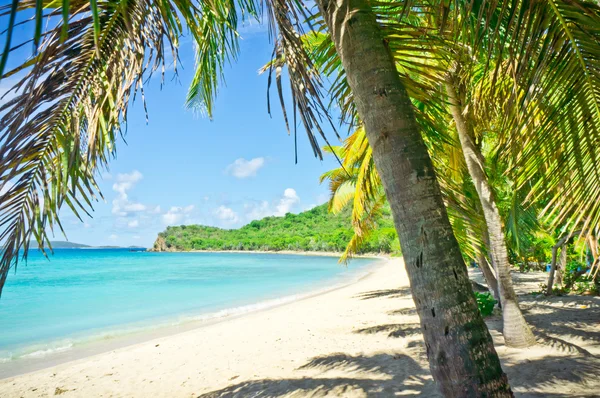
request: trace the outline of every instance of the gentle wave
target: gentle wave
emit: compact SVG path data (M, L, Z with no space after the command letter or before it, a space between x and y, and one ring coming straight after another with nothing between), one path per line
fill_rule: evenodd
M20 359L38 359L47 357L47 356L71 350L75 344L70 340L62 340L43 344L37 344L22 348L12 352L2 353L3 356L0 356L0 363L6 363Z
M36 344L10 352L0 352L0 363L6 363L21 359L39 359L78 348L96 342L116 339L137 334L196 323L201 324L272 308L332 291L356 282L370 273L370 271L355 273L354 278L324 288L310 290L304 293L290 295L261 301L256 303L223 309L218 311L195 315L180 315L170 320L162 320L157 322L140 325L122 325L118 328L106 330L99 332L42 344Z

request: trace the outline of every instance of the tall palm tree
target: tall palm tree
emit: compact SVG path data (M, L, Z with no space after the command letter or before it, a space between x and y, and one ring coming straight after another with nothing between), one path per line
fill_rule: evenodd
M477 46L456 46L456 42L463 39L474 40L471 32L454 28L442 35L453 39L449 45L453 51L451 58L442 61L451 72L445 74L443 85L449 98L448 107L454 121L470 177L475 183L486 223L485 240L489 242L489 251L499 279L499 290L504 306L504 332L507 345L522 347L534 344L534 338L519 309L512 284L502 221L486 171L485 160L475 142L475 126L480 130L500 128L501 154L517 158L516 178L521 180L521 185L533 178L532 169L538 182L532 193L538 196L553 192L554 200L550 202L561 211L562 217L555 217L553 221L563 221L568 214L586 214L585 223L597 222L597 207L589 204L592 196L597 195L598 179L593 179L599 169L594 153L600 135L597 123L589 121L598 119L596 105L598 98L598 65L593 57L582 58L581 54L592 54L600 52L599 43L593 38L600 25L599 9L594 3L584 2L577 5L584 12L580 15L572 12L574 6L569 3L555 2L545 3L537 2L519 13L520 23L535 24L542 20L534 40L512 21L511 15L517 14L518 6L487 10L503 23L493 28L494 33L500 28L509 32L510 44L515 47L507 54L525 51L536 55L535 62L502 55L494 41L486 37L490 44L484 45L477 52ZM332 72L335 55L321 49L315 60L324 64L326 72ZM403 74L407 50L405 45L399 54L394 53L400 75L406 80L407 76ZM556 161L540 169L538 160L547 158L550 144ZM424 18L413 20L430 29L439 27L439 22ZM346 85L346 80L338 77L334 91L344 96L348 91L337 86ZM556 75L556 71L568 67L569 74L563 83ZM395 41L406 42L391 35L385 38L393 53ZM580 165L576 173L563 167L569 162ZM549 86L547 90L529 89L534 83L539 86ZM341 98L342 109L347 109L348 98ZM408 57L422 57L422 53L413 51ZM518 71L511 71L514 62L520 62ZM388 10L384 18L400 13ZM525 148L513 148L519 143L525 143ZM494 61L497 66L481 67ZM500 52L490 60L489 53ZM514 91L515 84L525 87ZM578 96L570 95L576 87ZM483 113L479 119L473 115ZM470 20L467 14L462 20ZM548 24L554 27L547 31Z
M394 60L385 42L381 27L370 4L363 0L342 0L334 2L325 0L317 2L343 67L359 117L364 125L375 163L391 207L424 336L432 373L447 396L512 395L495 353L491 339L475 302L462 256L448 219L440 188L408 94L398 74ZM476 364L480 359L491 372L479 373Z

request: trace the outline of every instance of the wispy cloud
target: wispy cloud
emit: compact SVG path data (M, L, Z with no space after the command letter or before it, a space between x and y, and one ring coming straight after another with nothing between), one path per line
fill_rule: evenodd
M257 203L246 203L244 206L244 221L248 222L254 220L270 216L283 216L287 213L296 209L301 201L295 189L287 187L280 198L272 202L266 201L261 201Z
M183 220L188 217L188 216L194 209L194 205L190 205L185 207L175 207L177 206L172 207L164 214L162 216L163 223L167 225L171 225L179 223Z
M258 21L254 18L251 17L243 22L242 26L238 28L238 32L242 38L246 38L256 34L260 34L268 32L268 24L263 21L265 20Z
M250 160L243 158L236 159L232 164L228 165L226 169L226 173L231 175L239 179L242 179L256 176L259 169L261 169L265 164L265 157L258 157Z
M128 192L144 177L139 171L135 170L133 172L124 174L118 174L115 182L112 187L114 191L118 193L117 197L112 201L112 214L124 217L128 216L131 213L146 211L146 206L140 203L133 202L129 200L127 191Z
M234 224L238 222L239 218L236 212L230 208L223 205L220 205L214 212L215 215L219 220L228 224Z

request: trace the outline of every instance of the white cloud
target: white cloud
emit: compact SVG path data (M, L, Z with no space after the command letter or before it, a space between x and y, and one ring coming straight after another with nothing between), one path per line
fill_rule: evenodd
M214 212L217 218L218 218L222 221L233 224L240 220L236 212L231 209L231 208L221 205Z
M259 169L263 167L265 163L265 158L260 157L249 160L242 158L236 160L231 164L226 167L226 173L240 179L252 177L256 176Z
M282 216L289 212L295 205L299 203L300 199L295 190L291 188L287 188L284 192L284 194L276 208L276 212L275 215Z
M117 192L124 193L131 188L144 177L139 171L135 170L130 173L118 174L116 179L117 183L113 184L113 189Z
M268 32L268 24L263 21L265 20L258 21L254 18L248 18L248 20L243 22L242 26L238 29L238 33L244 38L257 34L262 34Z
M118 235L114 234L111 234L109 237L110 240L114 240L113 241L118 239Z
M300 201L300 199L296 191L292 188L286 188L281 198L270 203L267 201L263 201L256 203L251 203L244 206L245 213L243 218L247 221L257 220L269 216L282 216L296 208Z
M161 207L158 205L153 208L152 208L147 211L151 214L160 214L161 212Z
M190 205L185 207L175 207L177 206L172 207L164 214L162 216L163 223L167 225L171 225L179 223L182 219L186 218L188 214L194 210L194 205Z
M135 228L139 226L139 221L136 219L135 219L128 222L127 225L130 228Z
M274 214L274 211L268 201L262 201L256 205L256 203L252 204L245 204L244 208L246 212L245 213L246 218L248 221L257 220Z
M129 213L135 213L144 211L148 208L144 204L133 202L129 200L127 192L133 188L137 182L138 182L144 177L139 171L135 170L133 172L124 174L117 174L116 181L113 185L113 190L118 193L117 197L113 200L112 213L119 216L124 217L129 215Z
M185 213L189 213L194 210L195 205L190 205L185 207L184 206L183 211Z

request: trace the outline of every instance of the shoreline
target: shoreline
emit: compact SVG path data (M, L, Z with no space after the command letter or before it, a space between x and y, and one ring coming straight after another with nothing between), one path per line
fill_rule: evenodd
M165 318L152 325L148 324L144 326L129 324L120 329L113 329L90 335L88 341L72 343L64 349L59 348L54 352L38 357L34 355L37 351L16 359L0 363L0 382L14 378L75 362L84 361L111 351L130 348L157 339L173 337L177 335L259 313L294 304L298 302L325 295L356 284L370 277L385 265L388 259L381 256L372 256L373 262L367 265L365 270L346 281L339 282L332 286L325 287L311 286L304 292L251 303L235 307L228 307L214 312L202 313L194 315L189 314L179 318ZM250 251L239 251L244 254Z
M248 254L267 254L290 255L309 256L340 257L344 252L314 251L295 251L289 250L273 251L251 250L199 250L195 249L191 250L179 250L157 251L151 249L147 249L146 252L157 253L218 253L222 254L225 253ZM353 255L352 258L374 258L387 259L394 258L391 254L387 253L363 253L365 254ZM400 258L400 256L395 258Z

